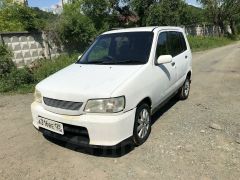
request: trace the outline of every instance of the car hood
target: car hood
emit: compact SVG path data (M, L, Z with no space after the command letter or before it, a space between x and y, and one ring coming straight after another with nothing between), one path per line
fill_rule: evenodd
M41 92L43 96L55 99L67 100L72 101L85 101L89 99L98 98L109 98L116 88L126 81L129 78L140 69L144 65L89 65L77 64L73 64L61 70L42 81L37 85L37 89ZM123 94L119 94L120 97Z

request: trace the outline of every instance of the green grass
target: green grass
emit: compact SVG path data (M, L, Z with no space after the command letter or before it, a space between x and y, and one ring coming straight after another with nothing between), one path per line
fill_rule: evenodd
M192 36L188 36L188 40L191 48L193 52L205 50L214 48L226 45L231 43L235 41L234 39L225 37L210 37Z

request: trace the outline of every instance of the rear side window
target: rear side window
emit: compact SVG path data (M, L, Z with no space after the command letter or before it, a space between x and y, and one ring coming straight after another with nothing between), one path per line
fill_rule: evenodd
M187 49L185 40L182 33L173 31L169 31L168 34L168 43L170 55L172 55L174 57L180 54L186 50Z
M179 33L179 37L181 42L182 52L186 51L187 49L186 42L184 37L182 33L179 32L178 35Z

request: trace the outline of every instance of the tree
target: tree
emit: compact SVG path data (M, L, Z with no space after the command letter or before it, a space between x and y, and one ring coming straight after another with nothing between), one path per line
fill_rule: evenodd
M183 4L182 10L178 13L180 13L180 24L183 25L187 26L190 25L195 25L204 23L208 23L208 19L204 15L205 10L204 10L201 8L186 4Z
M146 26L147 22L146 24L147 19L146 21L148 15L150 15L149 10L150 6L158 0L132 0L131 2L131 6L133 10L134 11L136 12L139 18L139 20L137 24L137 25L142 26Z
M139 22L137 23L139 26L154 25L193 25L205 21L205 18L203 18L203 10L200 8L194 7L187 4L186 4L184 0L132 0L130 4L131 4L131 9L133 9L137 14L139 18Z
M116 11L120 14L118 14L119 25L124 27L125 26L129 27L130 25L130 27L135 25L139 20L139 18L136 13L131 10L129 5L126 5L122 7L116 7Z
M111 10L109 1L107 0L83 0L80 6L83 13L85 15L91 19L94 24L96 29L101 32L107 30L109 27L109 18Z
M23 6L16 4L10 4L6 3L0 10L0 31L36 31L43 30L45 26L47 21L55 17L52 13L45 12L37 8L32 8Z
M212 23L219 26L221 29L221 34L223 34L227 33L226 26L227 25L229 24L231 28L233 34L236 34L236 23L237 19L240 15L240 8L239 3L240 5L240 0L199 0L203 5L203 6L211 19Z
M89 44L94 37L96 37L97 31L92 20L88 17L84 15L81 9L81 3L80 1L75 3L65 5L63 13L59 16L55 23L51 23L48 27L48 34L51 34L55 41L56 42L62 45L64 45L65 49L69 52L76 51L83 51Z
M148 16L146 20L146 24L149 25L165 25L163 26L170 25L180 25L180 12L183 10L184 6L184 2L181 0L171 0L165 1L167 0L164 0L153 3L152 6L151 4L148 10Z
M237 30L236 24L239 22L240 12L240 0L226 0L224 3L224 9L226 10L225 14L226 12L227 21L228 21L233 35L236 35L238 33Z

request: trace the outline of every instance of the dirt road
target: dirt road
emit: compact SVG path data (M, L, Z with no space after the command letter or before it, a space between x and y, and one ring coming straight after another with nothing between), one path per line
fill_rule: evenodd
M129 147L124 148L125 153L120 151L107 151L77 148L66 144L61 146L59 143L50 141L45 138L32 127L31 120L30 105L33 99L32 94L8 96L0 95L0 179L99 179L159 179L196 179L207 180L230 179L235 180L240 179L240 43L239 43L215 49L194 54L193 71L193 80L189 99L185 101L171 101L153 117L156 121L153 125L152 132L147 142L143 145L133 149Z

